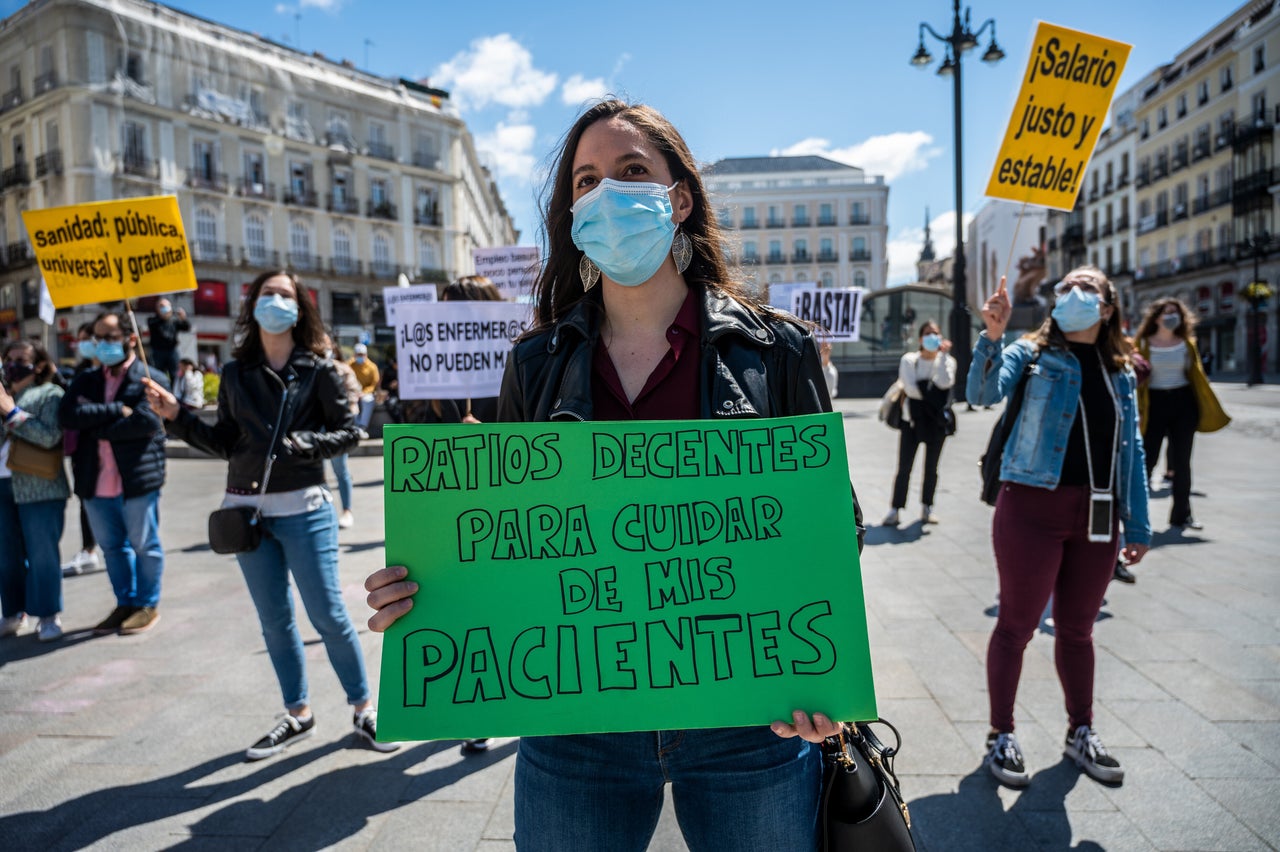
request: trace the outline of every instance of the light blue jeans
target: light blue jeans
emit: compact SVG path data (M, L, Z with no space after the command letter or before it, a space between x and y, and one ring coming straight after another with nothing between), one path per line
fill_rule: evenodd
M62 611L61 574L59 543L63 528L67 500L58 499L19 504L13 500L11 479L3 476L0 480L0 609L5 618L24 612L35 617L51 617Z
M367 431L373 415L375 407L375 398L371 395L367 397L362 396L359 405L359 411L356 417L356 424L358 428Z
M285 706L292 711L306 706L309 702L303 642L296 621L290 586L291 574L308 617L322 639L331 664L346 694L348 704L357 705L371 698L360 642L343 600L338 573L337 519L332 503L326 503L315 511L291 516L262 518L263 538L257 550L236 555L258 615L267 650L279 682Z
M817 820L821 781L820 748L798 738L781 739L766 727L751 727L521 738L515 776L515 843L522 852L597 850L644 852L660 817L666 782L670 783L679 826L690 852L814 852L817 846Z
M104 554L107 572L119 606L154 607L158 605L161 591L161 580L164 568L164 552L158 533L159 522L158 511L160 490L133 497L95 497L83 502L94 533Z
M350 510L352 506L352 480L348 463L348 454L344 453L330 458L330 462L337 480L341 506L343 510Z

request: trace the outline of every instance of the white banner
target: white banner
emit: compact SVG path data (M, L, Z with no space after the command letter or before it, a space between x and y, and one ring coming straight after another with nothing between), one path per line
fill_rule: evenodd
M396 333L400 399L474 399L497 396L513 339L530 328L533 321L532 305L506 302L460 302L410 303L398 305Z
M799 318L812 322L820 327L819 338L833 342L854 342L859 341L861 305L865 291L860 288L847 288L843 289L821 288L814 286L792 290L790 311Z
M419 284L405 287L397 286L384 287L383 293L386 324L393 327L397 326L396 311L398 306L408 304L434 303L438 301L438 292L435 284Z
M522 296L528 296L540 269L540 256L538 247L508 246L489 248L475 248L472 252L476 275L485 276L496 286L506 300L513 301Z

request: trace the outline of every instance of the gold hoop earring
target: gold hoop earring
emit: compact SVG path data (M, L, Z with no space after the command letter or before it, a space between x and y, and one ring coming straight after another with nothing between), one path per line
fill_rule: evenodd
M579 273L582 281L584 292L591 290L597 283L601 274L600 270L584 253L580 259L579 268Z
M693 252L691 241L686 233L680 230L677 225L677 230L673 238L672 255L678 272L683 274L691 264Z

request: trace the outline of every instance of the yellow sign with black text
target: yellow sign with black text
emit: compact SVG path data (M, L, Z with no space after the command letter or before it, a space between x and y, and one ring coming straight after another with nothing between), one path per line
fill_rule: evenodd
M196 278L176 196L157 196L24 211L22 215L37 261L55 307L60 308L196 289Z
M986 191L986 196L1071 211L1132 46L1051 24L1039 22L1020 91Z

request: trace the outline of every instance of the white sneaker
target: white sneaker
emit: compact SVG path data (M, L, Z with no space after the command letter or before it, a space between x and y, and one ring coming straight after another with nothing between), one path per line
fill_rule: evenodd
M922 524L938 524L939 520L937 516L933 514L932 507L931 505L924 505L922 511Z
M59 640L63 635L63 630L61 626L59 614L54 616L39 619L37 630L37 637L40 642L49 642Z
M62 567L63 576L73 576L99 570L100 564L96 551L80 551L76 556Z
M896 527L900 525L899 512L898 508L893 508L888 514L882 523L882 526Z
M354 523L354 518L353 513L349 510L343 510L339 516L338 525L339 529L347 529L353 527Z
M0 621L0 637L15 635L27 627L27 618L25 613L19 613L13 616L5 617Z

